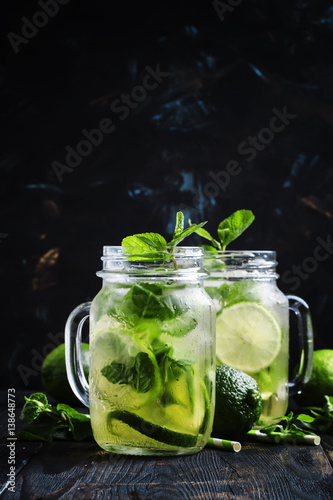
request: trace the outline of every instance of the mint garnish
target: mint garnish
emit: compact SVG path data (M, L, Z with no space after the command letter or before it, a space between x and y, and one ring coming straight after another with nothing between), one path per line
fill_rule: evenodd
M126 247L126 251L130 254L133 255L133 254L137 255L149 253L157 251L158 252L165 251L165 247L168 245L164 237L157 233L143 233L131 236L125 237L122 241L122 247Z
M155 258L163 258L163 254L165 254L169 246L171 250L172 255L175 247L188 236L197 231L208 222L207 221L197 224L192 225L186 229L184 229L184 216L182 212L177 212L174 233L170 242L167 242L163 236L158 233L143 233L125 237L122 241L122 247L126 247L126 252L131 255L139 256L142 254L149 254L148 259Z
M219 241L212 237L209 232L201 228L195 229L196 233L203 238L207 239L210 243L210 246L205 246L206 250L216 251L217 250L225 251L227 246L228 245L242 234L251 224L255 218L251 210L240 210L233 213L232 215L220 222L217 230ZM191 221L189 221L191 228L196 226L191 225Z

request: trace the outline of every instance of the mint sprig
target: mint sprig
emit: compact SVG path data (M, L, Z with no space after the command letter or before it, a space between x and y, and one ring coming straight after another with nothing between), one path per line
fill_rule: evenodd
M301 413L296 415L290 410L289 415L278 417L271 420L276 420L283 423L273 424L260 429L261 433L267 434L269 436L279 436L281 439L289 441L301 442L305 441L307 436L317 436L313 432L309 432L309 430L300 427L295 423L299 422L305 426L313 423L314 418L309 415Z
M24 429L16 434L17 439L31 441L39 441L50 442L56 439L74 440L78 441L93 438L89 416L82 414L69 406L65 404L59 404L56 406L49 405L46 395L42 393L36 393L24 398L26 401L23 407L20 417L26 425Z
M139 256L143 254L148 254L148 259L155 258L163 258L167 252L168 246L171 250L171 255L172 255L176 246L187 237L199 230L207 223L207 221L192 225L184 230L184 216L182 212L177 212L174 233L170 242L167 242L165 238L158 233L143 233L125 237L122 241L122 247L126 248L126 252L130 255L134 255Z
M254 214L249 210L240 210L235 212L227 218L221 221L217 230L219 241L214 238L209 232L203 229L199 228L194 231L199 235L210 242L210 246L205 246L206 250L217 251L215 250L225 251L227 246L238 237L251 225L255 218ZM190 227L195 227L193 226L189 220Z

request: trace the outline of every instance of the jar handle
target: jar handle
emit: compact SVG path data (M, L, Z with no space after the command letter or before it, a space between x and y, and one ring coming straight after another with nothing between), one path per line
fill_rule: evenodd
M82 336L82 329L85 322L89 317L91 302L86 302L75 308L68 317L65 328L65 353L67 377L72 390L76 396L85 406L89 407L89 386L84 373L82 362L81 350ZM78 326L75 324L75 320L81 317Z
M312 373L313 347L313 331L309 305L302 299L293 295L286 295L289 302L289 310L293 312L296 315L298 334L299 343L301 351L298 371L293 380L288 383L289 395L293 395L301 391L309 381Z

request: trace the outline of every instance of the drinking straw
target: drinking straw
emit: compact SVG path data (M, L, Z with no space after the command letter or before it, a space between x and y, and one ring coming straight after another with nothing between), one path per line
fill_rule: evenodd
M281 435L277 433L266 434L261 432L260 430L249 430L251 431L247 432L247 437L251 438L248 440L255 442L272 442L279 443L281 439Z
M320 444L321 440L320 436L316 435L301 435L297 436L287 435L281 439L291 443L296 444L301 444L316 445L316 446Z
M247 434L250 441L267 442L273 442L278 443L282 440L290 443L297 444L319 445L322 439L317 435L294 435L282 434L277 432L273 432L269 434L265 434L258 430L250 430Z
M208 441L207 446L211 446L210 447L222 449L238 452L241 450L241 443L237 442L238 441L233 441L222 439L211 437L210 437Z

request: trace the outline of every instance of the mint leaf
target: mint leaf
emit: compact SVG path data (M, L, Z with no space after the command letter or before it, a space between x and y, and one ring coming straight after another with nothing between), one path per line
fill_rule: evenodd
M128 315L135 315L140 318L144 318L153 319L161 321L172 319L188 310L188 306L183 303L181 299L170 293L170 294L165 293L166 289L163 285L159 284L145 283L139 283L132 286L130 290L124 298L124 307Z
M16 435L17 439L21 440L50 442L53 440L53 436L56 429L59 425L59 421L57 417L46 413L42 413L31 423L26 426L23 431L18 432Z
M253 292L253 283L245 281L237 281L231 284L225 283L218 288L225 306L230 306L242 301L247 300L247 301L254 300L251 296L251 292Z
M238 237L248 228L255 218L253 214L250 210L239 210L232 214L231 216L224 220L219 224L217 233L222 245L222 250L225 250L228 245Z
M305 422L310 423L314 421L315 419L316 418L309 416L311 415L303 414L297 414L297 420L302 421L300 422Z
M216 249L221 249L221 245L219 241L212 237L208 231L202 228L199 228L195 230L196 233L203 238L207 239L213 245L209 248L204 248L207 250L216 251ZM189 220L190 227L192 227L193 226L190 219ZM205 245L205 247L210 247L207 245Z
M155 284L141 283L133 286L129 294L133 304L136 309L136 313L139 317L146 318L155 318L163 321L164 320L169 319L175 316L175 310L174 312L172 301L169 295L163 296L163 285Z
M20 418L25 420L26 424L30 424L32 422L43 412L50 410L51 406L48 402L47 397L42 393L34 393L29 398L25 397L26 401L24 405L21 413Z
M92 431L89 417L78 412L67 405L59 404L56 406L49 405L46 395L42 393L35 393L26 399L20 418L24 420L25 428L16 434L17 438L23 440L36 441L44 441L49 442L55 439L70 439L79 440L92 438Z
M178 237L184 230L184 216L182 212L177 212L176 217L176 223L175 227L174 234L173 238Z
M196 319L193 315L193 310L189 310L184 313L170 320L161 326L162 331L174 337L182 337L186 335L196 327L198 323Z
M186 229L184 231L184 216L182 212L177 212L176 217L176 221L174 233L173 237L171 241L168 245L169 245L174 248L177 245L187 237L189 236L200 229L201 227L207 223L207 221L199 224L191 225Z
M158 364L161 375L162 384L164 391L160 400L162 405L165 406L172 404L184 404L176 397L174 384L178 383L181 376L185 374L188 387L188 391L191 411L193 411L194 405L194 397L193 370L193 363L186 360L179 359L177 360L173 358L173 347L163 343L160 339L156 339L152 345L155 357Z
M204 249L211 251L222 250L222 251L226 250L227 245L233 241L243 233L248 228L255 218L251 210L240 210L235 212L228 218L220 222L217 232L220 242L215 239L209 232L200 227L194 230L197 234L211 243L210 247ZM189 220L190 228L195 226L191 225L191 221Z
M310 414L310 418L314 418L312 421L302 420L304 427L310 430L315 432L328 433L333 433L333 396L327 396L326 394L325 398L326 402L322 407L310 407L302 408L303 411L308 411ZM305 414L301 414L301 419L304 419Z
M65 429L69 428L75 441L79 441L84 440L91 437L92 433L91 428L90 417L86 415L82 414L68 405L64 404L57 404L57 411L59 411L63 420L63 425Z
M204 225L208 222L206 221L199 224L195 224L175 235L169 244L171 247L175 247L177 245L187 237L196 232Z
M125 384L131 386L137 393L145 393L149 391L154 384L155 368L147 353L143 352L139 352L134 359L133 365L129 366L124 363L113 362L106 366L101 371L102 375L110 382L114 384ZM131 361L129 358L127 361Z
M166 251L167 243L164 237L157 233L144 233L126 237L122 240L122 246L126 251L130 255L134 255L139 256L143 254L148 254L147 258L150 260L155 258L162 259Z
M218 252L217 248L214 247L210 245L209 245L204 244L200 246L205 250L203 251L207 251L212 252L212 253L217 255L218 253Z

